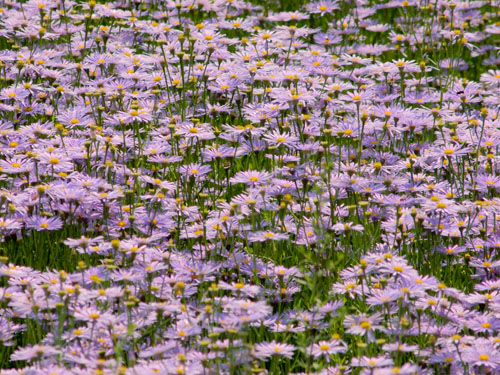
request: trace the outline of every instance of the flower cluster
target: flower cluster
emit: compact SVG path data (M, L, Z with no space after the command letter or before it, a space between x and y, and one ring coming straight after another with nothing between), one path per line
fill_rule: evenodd
M207 0L125 1L25 0L1 2L0 31L0 375L268 374L369 375L500 374L500 111L499 2L448 0L373 1L301 0Z

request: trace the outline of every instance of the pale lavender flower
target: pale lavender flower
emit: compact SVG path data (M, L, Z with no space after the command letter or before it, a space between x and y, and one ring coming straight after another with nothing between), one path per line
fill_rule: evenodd
M292 358L293 354L295 350L295 346L289 344L283 343L279 343L273 340L274 341L256 344L254 348L254 354L253 354L256 358L264 360L272 356L282 356L288 358Z

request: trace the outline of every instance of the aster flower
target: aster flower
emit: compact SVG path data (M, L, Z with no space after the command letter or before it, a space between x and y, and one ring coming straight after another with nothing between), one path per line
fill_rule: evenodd
M198 140L207 140L215 138L215 136L209 124L200 124L196 126L190 123L186 123L184 124L180 124L179 128L175 132L187 138L195 138Z
M500 177L492 174L481 174L476 177L476 180L475 189L482 192L487 192L489 188L490 189L500 189Z
M6 232L18 230L22 228L22 223L18 220L10 218L0 218L0 232Z
M17 87L3 88L0 92L0 100L5 100L20 101L24 99L30 95L29 91L25 89L26 88L19 86L21 87Z
M37 158L42 165L46 166L48 171L61 172L69 172L73 170L74 166L71 159L68 158L68 156L60 152L41 152L37 154Z
M472 346L465 348L462 355L464 361L469 364L473 366L483 366L487 368L497 368L500 364L500 354L491 343L487 342L478 342Z
M438 252L448 255L454 255L462 253L468 250L467 249L465 246L454 245L452 246L442 246L437 249Z
M88 69L92 71L95 71L99 66L99 68L103 68L110 64L118 62L116 58L109 54L98 53L94 53L86 57L83 62L83 66Z
M440 197L436 195L432 195L432 196L422 202L422 208L426 211L434 212L433 211L439 212L454 213L458 213L458 207L453 200L445 199Z
M342 282L336 283L333 284L332 289L333 293L340 294L346 294L350 296L350 298L354 298L355 295L362 295L363 293L363 289L359 283L354 279L350 279Z
M332 33L317 33L313 36L316 43L321 44L327 46L334 45L340 43L342 39L339 35L336 35Z
M382 318L381 314L377 314L369 315L364 314L356 315L347 315L344 321L344 325L347 329L348 333L356 335L366 335L366 337L369 342L373 342L375 339L374 330L384 330L383 326L379 324L381 322Z
M475 267L480 268L492 269L500 267L500 260L496 260L492 257L485 257L483 258L473 258L471 261L471 266Z
M188 177L201 178L202 178L206 175L211 171L211 167L207 165L203 165L198 163L192 163L194 164L184 165L180 166L179 169L180 175L186 178Z
M380 291L374 291L372 295L366 299L366 301L369 305L374 306L380 305L387 304L396 300L400 297L400 294L398 290L388 289Z
M415 73L420 71L420 67L414 62L416 61L407 61L404 59L398 59L400 60L393 61L394 66L400 71L402 72L409 73Z
M50 217L37 216L33 216L28 218L25 224L27 228L31 228L37 231L51 230L57 230L62 228L63 224L62 220L58 216Z
M390 375L397 374L412 375L416 373L419 369L419 366L415 364L410 363L406 363L401 366L392 367L380 368L375 369L374 374L379 375Z
M480 80L488 84L496 86L500 85L500 70L488 70L488 72L482 74Z
M255 242L276 241L285 240L289 238L288 234L282 233L277 233L270 231L260 231L253 233L253 232L248 234L248 241L251 242Z
M306 4L306 9L309 13L313 14L318 13L322 16L326 13L331 13L335 10L340 8L338 7L337 1L327 0L322 0L314 2Z
M330 356L336 354L341 353L345 353L347 350L347 346L342 341L336 340L329 341L320 341L312 345L308 351L314 358L323 357L326 362L330 362Z
M131 110L127 112L123 112L119 113L119 115L118 119L122 122L126 124L131 123L135 121L140 122L140 123L152 121L152 117L149 109L145 108L140 108L136 109L131 109Z
M348 233L351 231L361 232L363 230L363 226L359 224L355 224L351 222L347 222L343 223L338 223L333 225L332 229L336 231L336 233L340 234L341 233Z
M264 139L268 142L269 145L274 146L279 146L284 145L288 147L293 148L299 139L298 137L292 135L280 133L280 132L276 130L272 132L264 135Z
M14 174L30 172L33 168L33 162L29 159L25 157L16 155L9 159L5 160L0 160L0 167L2 172L5 173Z
M312 227L305 227L307 228L303 228L299 229L299 233L295 241L295 243L305 245L313 244L317 242L318 241L318 237Z
M393 360L390 358L382 356L378 357L372 357L364 356L360 358L353 358L351 362L351 366L371 368L391 366L393 365Z
M488 314L480 314L471 319L466 322L467 327L476 332L485 332L492 333L499 330L500 326L500 322L492 315Z
M31 361L38 358L49 357L60 352L57 349L50 346L37 344L32 346L17 349L11 356L11 361Z
M281 105L288 104L298 103L299 102L307 104L314 102L315 98L311 92L303 91L296 91L295 89L289 90L281 90L275 89L277 90L273 90L272 95L277 104Z
M295 347L292 345L284 343L279 343L273 340L274 341L260 343L255 345L254 352L254 356L259 359L264 360L272 356L282 356L288 358L292 358Z
M243 171L236 173L236 175L230 179L230 182L234 184L241 183L247 184L251 186L266 184L271 178L271 174L266 172L256 171Z
M205 160L212 161L212 160L223 159L235 156L235 149L232 147L225 145L215 145L215 144L211 146L208 146L201 152Z
M223 77L225 78L219 78L212 84L208 86L209 89L217 93L226 93L234 91L238 86L241 83L240 80L227 77Z
M76 126L81 126L85 127L89 122L89 118L85 115L86 109L82 108L77 108L62 112L58 117L58 121L62 124L69 128L72 128Z
M365 100L367 100L371 98L371 94L364 92L353 91L355 92L345 94L347 95L340 95L338 98L347 102L358 104Z
M226 290L230 290L234 292L237 292L242 293L250 297L254 297L259 293L261 288L259 286L255 285L247 285L238 282L229 284L221 281L218 285L220 289Z

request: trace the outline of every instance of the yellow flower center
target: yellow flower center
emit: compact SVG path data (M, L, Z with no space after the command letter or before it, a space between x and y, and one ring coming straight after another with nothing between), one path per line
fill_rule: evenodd
M364 321L360 323L361 328L366 329L370 329L371 327L371 323L368 321Z

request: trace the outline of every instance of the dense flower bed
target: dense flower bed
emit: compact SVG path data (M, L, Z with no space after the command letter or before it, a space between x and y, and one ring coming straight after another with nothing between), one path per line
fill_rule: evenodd
M0 22L0 358L0 374L46 375L87 374L362 374L500 374L500 198L500 76L498 51L500 36L499 1L342 1L261 0L107 1L31 0L2 2Z

